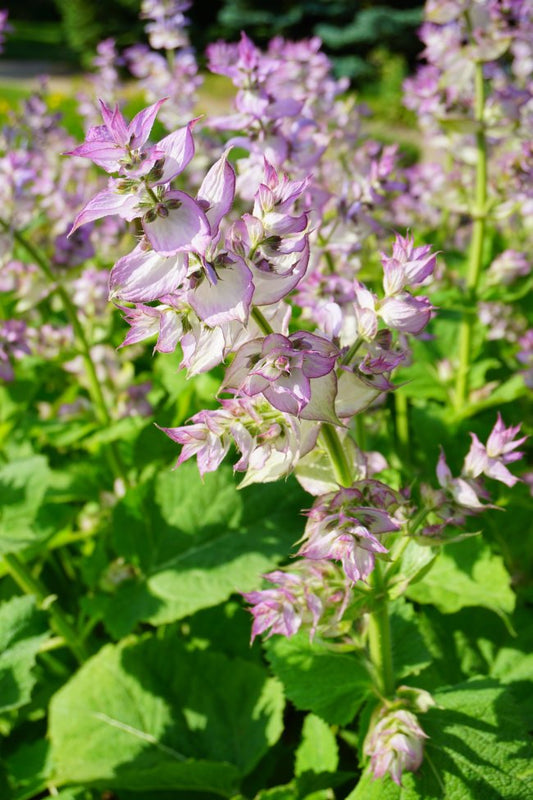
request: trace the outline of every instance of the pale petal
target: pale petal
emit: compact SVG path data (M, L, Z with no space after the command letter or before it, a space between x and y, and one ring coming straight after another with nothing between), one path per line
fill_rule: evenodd
M309 261L309 246L307 241L304 249L292 266L291 271L283 275L279 275L275 270L275 266L270 272L255 268L253 270L253 278L255 289L253 301L254 305L263 306L279 302L283 298L291 291L295 288L305 275Z
M183 325L180 315L172 309L170 309L161 313L160 322L159 337L156 345L154 349L159 352L170 353L174 351L183 333Z
M132 252L117 261L111 272L109 281L110 299L117 298L130 302L149 302L171 293L177 289L186 276L188 259L186 254L182 253L169 257L163 256L151 249L146 251L140 243Z
M218 282L214 285L204 278L194 290L188 292L188 301L200 319L210 326L215 326L235 319L245 324L248 318L253 291L252 274L241 258L232 262L227 261L223 267L217 270Z
M120 194L116 192L108 190L103 190L92 197L75 218L73 225L68 235L70 235L79 227L92 221L108 216L117 215L129 221L140 216L137 196L129 194Z
M210 370L222 362L224 357L225 343L224 333L220 327L212 328L198 326L194 330L184 335L180 342L183 354L183 359L179 367L187 369L188 375L199 374Z
M204 213L196 202L186 193L179 191L171 191L165 197L165 201L172 200L181 202L179 208L168 208L168 215L164 217L159 216L152 222L148 222L144 218L142 223L145 233L153 248L162 255L173 255L181 251L203 251L211 239L209 223Z
M123 116L119 110L118 105L112 110L108 107L104 101L99 100L100 107L103 119L108 132L116 143L122 146L126 145L128 140L128 130Z
M128 127L129 142L130 146L135 149L142 147L148 139L159 109L166 99L162 99L142 110L133 118Z
M423 297L413 297L407 294L402 297L386 298L382 303L378 312L381 317L390 328L403 332L414 334L420 333L427 324L431 316L432 308L431 304L427 298Z
M65 153L64 155L84 157L89 159L109 173L117 172L120 166L119 161L124 155L124 150L114 142L106 140L94 140L92 141L87 141L73 150Z
M210 169L204 179L198 193L197 198L201 203L211 226L212 235L215 236L218 230L221 219L228 213L233 203L235 192L235 172L227 159L228 155L226 152Z
M178 130L164 138L157 143L157 149L163 151L165 158L162 176L154 185L166 183L183 171L193 157L195 150L194 141L192 135L192 128L197 120L193 120L186 126Z

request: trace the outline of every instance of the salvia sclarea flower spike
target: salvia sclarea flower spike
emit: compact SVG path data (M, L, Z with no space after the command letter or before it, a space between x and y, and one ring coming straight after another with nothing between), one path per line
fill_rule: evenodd
M318 434L318 426L312 422L300 421L293 416L279 412L260 395L253 397L244 396L221 400L221 409L203 410L194 415L186 426L161 429L172 439L183 446L177 466L192 457L196 457L200 475L216 470L233 444L237 447L241 457L234 466L234 471L247 473L241 483L241 487L254 482L271 482L290 473L299 460L314 448Z
M401 527L392 515L401 505L401 497L387 486L377 480L359 481L353 488L342 489L338 492L320 496L307 514L308 520L298 555L311 560L329 560L340 561L346 577L352 584L360 580L366 581L375 566L375 556L389 552L378 537L386 533L399 531Z
M145 234L132 252L118 260L109 276L110 297L135 306L123 309L131 327L124 344L131 344L157 335L156 351L171 353L180 343L183 355L181 366L193 375L210 369L235 353L221 388L233 395L217 412L201 414L188 426L165 431L185 448L180 460L196 455L202 473L216 468L234 440L242 456L236 469L246 471L245 482L254 481L254 472L269 481L290 472L314 447L321 422L340 425L393 387L388 377L406 355L394 342L394 332L418 334L427 323L433 310L429 301L408 291L429 279L436 262L429 245L415 247L411 237L396 236L391 257L383 254L383 299L352 278L352 337L340 342L332 329L329 336L307 331L288 332L290 309L282 300L304 279L309 260L308 215L297 206L308 189L309 177L293 180L263 158L263 173L253 197L252 211L229 219L235 193L235 174L226 151L208 171L195 197L172 188L172 180L184 170L194 156L193 121L153 145L148 140L162 99L126 122L120 111L100 102L104 123L89 130L86 142L70 154L89 158L113 175L107 189L93 197L76 217L73 228L113 214L131 220L139 217Z
M190 7L190 3L179 0L143 0L141 7L141 17L147 20L145 28L150 45L136 44L126 49L123 55L128 68L143 90L148 101L154 101L162 97L168 97L168 101L161 110L159 118L168 130L183 124L192 114L196 99L196 93L203 80L198 73L198 64L193 50L190 45L187 29L189 21L183 13Z
M308 627L311 640L318 631L324 636L338 636L340 622L351 595L351 586L335 566L326 560L312 562L300 559L289 571L277 570L262 577L273 587L241 594L252 606L248 609L254 618L251 635L252 643L257 635L266 633L266 638L278 634L288 637L295 635L303 626Z
M521 425L506 427L499 413L498 418L484 446L475 434L470 434L472 441L471 446L464 460L460 475L454 477L446 461L445 453L441 450L437 465L436 472L440 490L435 490L425 484L421 485L421 494L426 506L431 508L436 520L422 529L421 538L436 542L443 536L442 541L454 541L453 533L447 533L447 529L463 527L467 516L471 516L481 513L489 508L500 508L490 503L491 496L482 479L483 475L512 487L520 480L510 472L506 465L521 459L524 453L516 449L526 441L527 437L515 438ZM457 539L470 534L459 534Z
M374 778L383 778L387 773L398 786L402 787L402 776L404 772L415 772L422 764L425 741L429 738L422 728L418 720L418 714L425 713L436 703L428 692L410 687L398 687L396 697L379 708L373 719L364 744L364 754L370 758L370 768Z

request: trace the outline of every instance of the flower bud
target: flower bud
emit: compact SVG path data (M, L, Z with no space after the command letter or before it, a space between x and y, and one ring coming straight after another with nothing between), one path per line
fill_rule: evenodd
M371 758L371 770L375 778L382 778L387 772L397 785L401 787L401 779L404 771L416 771L422 763L424 739L428 738L420 726L416 716L411 712L404 709L399 709L385 714L378 721L367 737L364 747L364 753Z

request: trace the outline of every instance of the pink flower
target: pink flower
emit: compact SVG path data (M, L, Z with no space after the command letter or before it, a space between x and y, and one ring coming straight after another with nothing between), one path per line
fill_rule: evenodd
M104 125L91 127L83 144L66 154L88 158L109 173L119 172L127 176L138 176L148 173L161 154L157 149L144 147L149 136L158 111L164 100L160 100L137 114L128 125L117 107L112 111L101 99L100 104Z
M164 432L174 441L183 446L176 467L193 456L197 457L198 469L202 477L208 472L216 471L223 460L230 447L231 439L228 435L228 422L231 416L223 410L213 411L205 410L200 412L193 417L194 423L174 428L159 428Z
M413 237L409 235L405 237L397 234L393 247L393 254L391 258L382 252L381 256L384 272L383 288L387 297L403 292L407 286L415 286L420 284L433 273L436 262L436 255L431 252L431 245L424 245L414 248Z
M288 337L278 334L271 334L262 339L255 339L243 345L238 351L226 374L223 388L236 390L250 396L261 393L276 408L285 413L316 419L330 419L335 416L332 404L336 390L336 382L333 371L339 351L329 340L300 330ZM319 402L306 410L314 416L305 415L305 409L311 404L313 388L317 390L316 398Z
M340 560L346 576L352 583L366 580L374 568L376 553L386 553L387 549L376 536L384 533L399 530L399 526L384 509L360 505L365 497L356 487L319 497L308 514L309 518L304 535L304 542L297 555L314 560ZM379 487L379 482L368 482ZM380 496L385 502L386 498L381 492ZM370 490L374 496L377 491Z
M375 778L381 778L388 773L397 785L401 786L401 779L404 771L414 772L420 767L423 757L424 740L428 738L413 713L404 709L400 709L383 714L365 741L364 748L365 755L371 757L371 769Z
M276 588L250 592L241 594L253 606L249 610L254 618L251 636L252 643L256 636L268 630L267 639L275 633L289 637L297 633L303 622L311 623L311 638L315 631L324 609L323 603L315 592L312 584L318 582L305 570L300 573L278 570L262 576L272 584L279 584Z
M403 294L387 297L380 303L378 313L390 329L405 333L419 334L430 320L433 307L427 297L414 297L405 291Z
M506 428L499 412L497 421L484 447L475 434L471 433L472 443L464 462L463 473L466 477L475 478L482 474L504 483L511 487L515 485L519 479L512 475L505 465L520 459L523 455L522 451L514 452L527 438L526 436L514 441L514 438L520 429L520 425Z

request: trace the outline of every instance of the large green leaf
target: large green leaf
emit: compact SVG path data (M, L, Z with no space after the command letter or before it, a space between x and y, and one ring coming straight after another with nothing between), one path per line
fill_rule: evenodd
M515 597L510 585L510 577L503 563L502 558L494 554L481 537L474 537L458 543L446 545L423 581L410 586L407 591L408 597L420 603L431 603L444 613L452 613L469 606L482 606L500 613L511 613L514 607Z
M417 674L431 662L431 654L425 641L418 624L417 616L411 604L401 598L391 604L390 613L390 620L392 647L392 656L395 674L398 680L412 674Z
M304 521L299 512L304 502L302 492L293 480L283 485L270 484L238 491L231 470L222 469L201 479L194 464L185 464L175 471L162 473L146 491L128 494L115 510L113 535L117 554L137 569L136 577L121 584L115 594L98 597L92 608L101 614L110 632L119 638L130 632L139 620L157 625L168 623L221 603L236 591L248 591L260 585L260 576L288 556L293 542L299 538Z
M42 643L48 637L45 613L36 610L34 597L29 596L13 598L0 606L0 712L19 707L30 701L31 693L35 683L33 671L37 654Z
M46 459L42 456L32 456L15 460L0 468L0 553L8 553L20 550L46 536L48 532L40 529L37 516L49 482L50 473Z
M308 714L304 721L302 732L302 740L296 753L295 770L295 775L301 775L307 772L319 773L324 772L334 772L338 765L338 749L335 735L328 724L313 714Z
M514 701L508 692L495 681L476 679L438 693L435 697L438 705L419 717L422 727L428 735L423 764L417 773L404 773L401 787L397 786L389 776L375 781L367 770L347 800L462 800L529 800L533 793L533 753Z
M197 789L228 797L235 792L239 778L249 772L281 735L283 704L282 688L275 679L269 678L263 667L238 659L230 659L220 654L185 650L174 635L165 638L152 636L105 647L82 668L53 698L50 707L49 733L55 782L60 785L70 783L144 791L163 789Z
M310 643L307 631L287 639L280 637L275 637L266 642L267 656L275 673L284 684L286 695L298 709L311 711L330 724L345 725L351 721L371 689L369 676L365 667L356 654L335 652L318 643Z
M49 744L45 739L41 738L30 742L25 741L12 753L6 759L11 784L13 788L13 800L28 800L45 791L49 783L49 767L48 760Z

